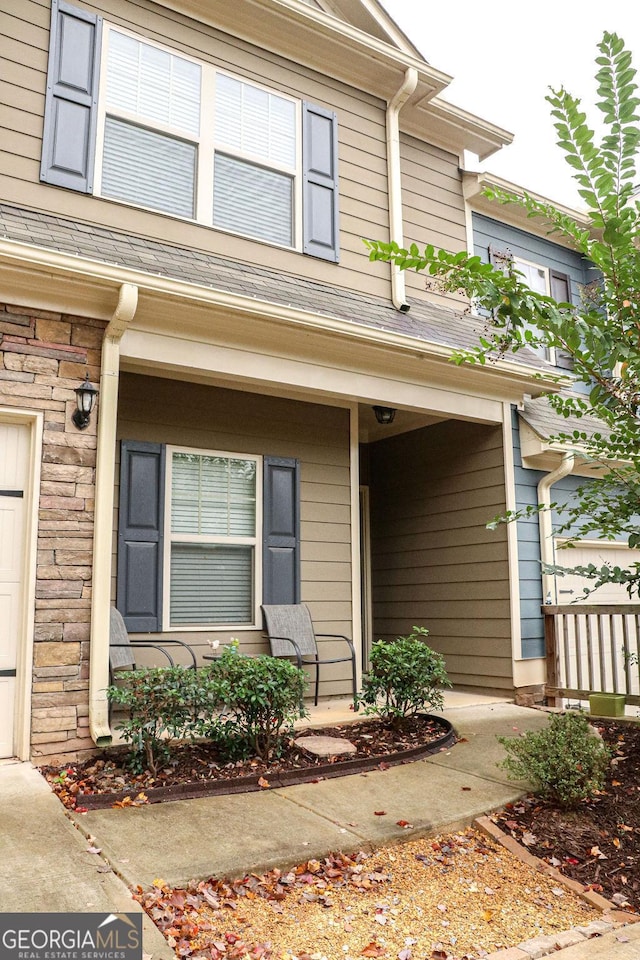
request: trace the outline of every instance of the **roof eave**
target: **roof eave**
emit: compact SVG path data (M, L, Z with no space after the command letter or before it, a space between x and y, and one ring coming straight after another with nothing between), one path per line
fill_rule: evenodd
M261 47L349 84L388 103L397 92L409 67L418 72L418 85L410 103L401 112L401 126L406 132L458 154L469 149L484 159L513 140L510 133L437 97L452 81L451 75L430 65L408 41L400 47L390 40L386 42L299 0L248 0L244 5L230 4L225 0L159 0L163 6L251 43L259 43ZM256 37L256 24L259 20L260 36Z
M485 189L495 189L513 194L520 198L524 198L525 193L539 203L551 206L573 220L583 229L590 229L590 220L584 212L553 201L542 195L488 172L463 171L463 192L466 201L473 210L541 237L549 238L549 224L542 218L529 218L526 209L517 203L503 203L484 194ZM573 247L571 240L559 233L554 233L552 238L555 243L571 248Z
M247 317L259 317L287 325L322 331L356 342L366 342L415 357L417 351L427 360L439 363L449 363L456 350L452 347L370 326L357 324L339 317L316 313L181 280L12 240L0 239L0 274L3 278L3 289L29 306L54 302L54 278L61 281L62 308L67 312L84 311L91 316L108 319L113 311L113 299L123 283L134 284L144 294L202 305ZM470 367L476 376L511 383L518 394L535 394L560 389L555 381L547 381L537 368L498 359L490 365Z

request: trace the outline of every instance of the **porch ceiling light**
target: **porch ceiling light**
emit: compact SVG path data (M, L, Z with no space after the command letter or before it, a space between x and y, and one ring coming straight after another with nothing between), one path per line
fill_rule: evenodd
M373 408L377 422L381 424L391 424L395 418L396 412L396 408L374 405Z
M74 390L76 397L77 408L72 416L72 420L76 427L81 430L85 429L88 425L90 421L90 415L94 407L98 392L97 388L90 383L88 373L86 373L84 382Z

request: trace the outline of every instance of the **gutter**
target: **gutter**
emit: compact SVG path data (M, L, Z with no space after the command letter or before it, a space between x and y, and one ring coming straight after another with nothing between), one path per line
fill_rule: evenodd
M109 682L109 611L111 600L111 576L112 536L118 390L121 338L134 317L138 303L138 287L129 283L122 283L119 289L118 303L104 334L102 349L95 486L95 508L93 553L89 687L89 712L90 734L97 746L108 746L111 742L106 691Z
M397 243L399 247L404 247L403 236L402 187L399 130L399 116L401 109L416 89L418 81L418 72L413 66L406 69L403 82L392 99L388 103L386 113L387 175L388 185L390 233L390 240ZM391 262L391 297L394 307L401 312L409 312L410 306L406 301L406 289L404 272Z
M232 312L302 327L376 345L381 347L445 362L450 361L454 348L379 328L361 325L326 314L320 314L279 304L256 297L248 297L201 285L139 270L33 245L24 242L0 238L0 262L14 261L22 264L74 274L84 280L91 279L120 287L124 283L147 293L205 304ZM504 377L536 392L559 389L556 379L546 381L539 368L497 359L492 365L474 369Z
M554 551L552 520L550 507L551 499L551 486L573 472L576 456L574 452L564 452L560 465L553 471L545 475L540 481L537 488L538 504L543 504L545 509L540 512L539 517L540 549L542 568L542 581L543 603L550 594L551 602L557 604L556 588L554 575L545 572L545 565L553 565L555 560Z

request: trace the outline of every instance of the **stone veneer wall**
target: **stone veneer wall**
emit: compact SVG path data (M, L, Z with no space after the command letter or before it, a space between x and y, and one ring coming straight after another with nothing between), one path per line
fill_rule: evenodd
M74 391L87 371L94 385L99 382L103 321L0 304L0 406L44 411L44 428L39 506L32 719L32 757L39 761L64 755L77 755L92 748L88 718L88 685L96 435L96 414L85 431L79 431L70 420L76 404Z

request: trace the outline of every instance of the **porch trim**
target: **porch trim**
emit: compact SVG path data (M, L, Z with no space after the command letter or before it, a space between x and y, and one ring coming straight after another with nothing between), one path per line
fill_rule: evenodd
M26 762L31 757L31 716L34 643L34 616L36 589L38 533L39 501L44 423L44 413L17 408L0 406L0 421L28 426L30 437L28 473L24 496L27 508L25 512L25 552L23 571L21 626L17 650L15 724L14 739L17 758Z
M350 451L351 525L352 627L352 641L355 647L356 665L356 688L361 687L363 665L362 660L362 609L360 563L360 493L359 458L359 412L357 403L351 403L349 407L350 413Z
M91 737L97 745L107 745L111 742L106 691L109 680L109 608L111 600L111 569L113 512L114 504L116 435L120 357L120 341L128 325L134 317L138 301L138 291L135 286L125 283L120 286L118 302L110 322L105 331L102 348L95 487L95 510L92 579L90 663L89 684L89 717Z

